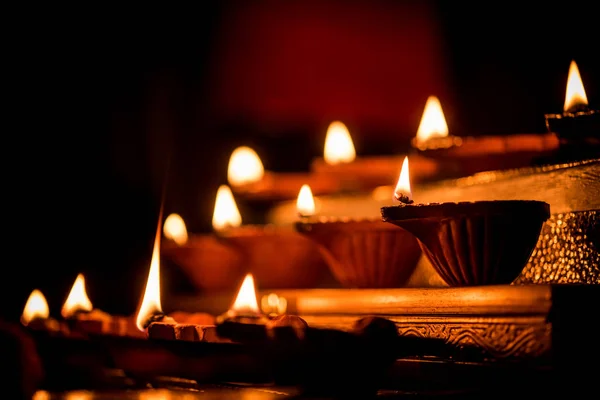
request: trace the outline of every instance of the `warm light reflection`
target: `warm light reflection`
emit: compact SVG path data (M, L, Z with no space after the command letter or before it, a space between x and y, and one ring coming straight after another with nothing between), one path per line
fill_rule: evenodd
M65 318L72 317L76 312L81 311L89 312L93 310L93 306L86 292L84 275L79 273L61 310L61 315Z
M587 106L588 102L586 94L577 64L572 60L570 66L568 76L564 108L564 112L572 111L579 106Z
M404 197L408 198L408 200L412 200L412 194L410 182L409 171L409 166L408 157L405 157L402 166L401 172L395 189L394 196L397 199Z
M315 203L310 186L305 183L301 188L297 198L296 206L298 214L302 216L311 216L315 214Z
M33 320L37 318L44 319L49 318L49 308L46 300L44 296L40 290L36 289L31 292L31 293L25 305L21 318L21 322L23 325L27 325Z
M242 219L231 190L228 185L221 185L217 192L212 222L213 229L216 231L220 231L232 227L239 227L242 223Z
M238 292L235 300L232 306L230 311L232 311L236 314L259 314L260 312L258 304L257 299L254 281L252 274L247 274Z
M422 143L431 138L448 136L449 132L443 111L439 99L435 96L430 96L427 100L421 120L417 131L416 138L417 142Z
M246 146L242 146L234 150L231 155L228 167L228 181L233 187L260 181L264 175L264 167L257 153L252 149Z
M163 233L166 238L172 240L177 244L181 246L187 242L188 238L188 234L185 223L180 215L174 213L169 215L166 219L164 223L163 229Z
M141 331L145 331L145 324L153 315L162 314L162 310L160 292L160 222L162 219L162 211L156 231L152 255L148 277L141 305L136 318L136 326Z
M282 315L286 313L287 309L287 299L274 293L269 293L271 294L266 295L261 298L261 309L264 314L278 315Z
M347 127L341 121L334 121L329 125L326 136L324 151L324 159L327 164L333 165L353 162L356 156L354 145Z

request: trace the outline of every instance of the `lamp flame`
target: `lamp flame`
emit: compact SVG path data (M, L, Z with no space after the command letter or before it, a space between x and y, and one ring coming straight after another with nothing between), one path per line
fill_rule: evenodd
M61 310L61 315L65 318L72 317L76 312L81 311L90 312L94 308L86 292L84 275L80 273L77 277L65 302Z
M409 164L408 157L405 157L402 166L400 175L394 193L395 199L406 198L410 201L412 200L412 194L409 173Z
M334 165L353 162L356 157L354 145L347 127L341 121L334 121L329 125L326 136L324 151L324 159L327 164Z
M449 132L443 111L439 99L435 96L429 96L427 100L416 136L416 141L422 143L431 138L438 137L444 137L448 136Z
M230 227L239 227L242 223L242 219L231 190L228 185L221 185L217 192L212 222L213 229L216 231L221 231Z
M163 233L166 238L174 241L178 245L184 245L188 239L188 235L185 223L180 215L173 213L168 216L165 221L163 227Z
M256 293L253 275L249 273L245 277L234 302L230 310L235 314L260 314Z
M297 211L299 215L304 216L310 216L314 215L315 211L315 204L311 189L309 185L305 184L301 187L298 195L296 205Z
M257 153L252 149L246 146L241 146L234 150L231 155L228 167L228 182L233 186L239 186L260 181L264 175L264 167Z
M572 60L570 66L568 76L564 107L564 111L567 112L574 110L579 106L587 106L588 102L586 94L580 74L578 67L574 60Z
M141 305L136 318L136 326L141 331L145 331L145 324L153 315L162 314L161 298L160 293L160 222L162 219L162 211L156 231L152 255L148 277Z
M40 290L34 289L31 293L26 303L20 320L23 325L27 325L36 318L45 319L49 317L49 309L48 304L44 296Z

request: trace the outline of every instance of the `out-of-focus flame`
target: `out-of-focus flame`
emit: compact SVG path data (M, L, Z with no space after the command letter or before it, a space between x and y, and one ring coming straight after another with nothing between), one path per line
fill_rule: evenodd
M416 138L417 142L422 143L431 138L438 137L444 137L448 136L449 132L443 111L439 99L435 96L430 96L427 100L421 120L417 131Z
M305 183L301 188L298 195L296 205L297 211L299 215L304 216L311 216L315 214L315 203L310 186Z
M285 314L287 310L287 299L274 293L269 293L271 294L266 295L261 298L261 309L263 313L269 315L269 314L280 315Z
M227 229L227 228L238 227L242 224L242 219L231 190L228 185L221 185L217 192L212 222L213 229L216 231L221 231Z
M77 277L65 302L61 310L61 315L65 318L72 317L76 312L81 311L90 312L94 308L86 292L84 275L80 273Z
M174 213L169 215L166 219L164 223L163 229L163 233L165 237L172 240L177 244L181 246L187 242L188 238L188 234L185 223L180 215Z
M249 273L245 277L234 302L230 310L231 311L236 314L251 314L253 315L261 313L258 305L254 281L253 275Z
M564 107L565 112L571 111L579 106L587 106L588 102L587 97L580 74L578 67L574 60L570 64L566 89L566 93Z
M257 153L252 149L246 146L241 146L234 150L231 155L228 167L228 183L233 186L238 186L260 181L264 175L264 167Z
M400 175L394 193L395 197L399 198L403 196L407 197L410 200L412 200L412 194L409 173L409 166L408 157L405 157L402 166Z
M33 320L38 318L45 319L49 317L49 309L48 304L44 296L40 290L34 289L31 293L25 305L21 318L21 322L23 325L27 325Z
M329 125L326 136L324 150L324 159L327 164L333 165L353 162L356 156L354 145L347 127L341 121L334 121Z
M162 219L162 210L156 232L152 255L148 277L141 305L136 318L136 326L141 331L145 331L145 324L153 315L162 314L161 298L160 293L160 222Z

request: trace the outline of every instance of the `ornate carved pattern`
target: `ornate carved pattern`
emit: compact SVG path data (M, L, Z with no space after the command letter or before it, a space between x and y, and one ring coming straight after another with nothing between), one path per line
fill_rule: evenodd
M545 354L551 349L551 325L546 323L534 325L524 324L524 325L505 323L427 323L423 324L413 323L407 324L397 323L399 334L407 336L429 337L443 339L446 343L461 347L466 346L477 346L494 358L534 358Z

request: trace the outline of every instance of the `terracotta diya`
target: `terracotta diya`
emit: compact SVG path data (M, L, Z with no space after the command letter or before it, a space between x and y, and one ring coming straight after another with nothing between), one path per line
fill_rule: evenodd
M234 289L234 285L244 276L244 258L239 249L215 235L211 234L188 234L186 226L182 218L177 214L171 214L165 220L163 227L163 232L166 239L161 246L161 258L176 265L189 278L190 282L195 288L205 291L220 291Z
M297 204L297 208L302 220L296 224L296 230L320 245L321 250L328 261L328 265L335 278L345 287L358 288L377 288L402 287L408 280L415 268L421 254L421 250L417 241L410 233L405 230L383 222L378 219L343 219L327 218L313 219L309 216L314 214L315 210L313 197L309 187L304 185L299 194Z
M244 273L251 272L261 284L262 288L310 288L315 286L327 268L321 253L316 245L310 240L289 228L266 225L242 225L241 217L231 191L224 185L218 190L213 220L213 225L219 237L225 242L236 247L242 255L244 267ZM236 282L241 279L231 281Z
M451 286L465 286L495 284L510 284L518 277L528 260L537 242L543 224L550 216L550 205L540 201L520 200L417 204L413 203L408 176L408 160L406 160L406 171L404 167L396 189L395 195L400 204L381 208L383 221L402 227L418 238L422 249L440 276Z

